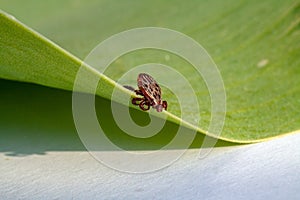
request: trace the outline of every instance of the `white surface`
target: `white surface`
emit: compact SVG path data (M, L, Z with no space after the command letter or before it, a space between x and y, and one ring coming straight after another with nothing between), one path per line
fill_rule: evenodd
M123 173L107 168L93 158L88 152L80 151L70 151L48 152L44 155L10 156L1 151L0 158L0 199L300 199L300 133L271 141L252 145L224 148L216 148L206 159L197 159L198 150L190 150L179 160L169 167L153 173L143 174L131 174Z

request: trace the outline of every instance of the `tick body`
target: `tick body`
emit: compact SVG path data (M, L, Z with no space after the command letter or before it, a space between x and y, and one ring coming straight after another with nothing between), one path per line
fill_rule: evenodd
M125 86L126 88L132 90L138 95L143 96L142 98L137 97L132 99L132 104L137 105L144 111L145 111L149 110L151 106L159 112L162 112L163 109L167 110L167 103L166 101L162 101L161 96L161 89L160 87L154 79L149 75L145 73L141 73L138 75L137 82L138 89L134 90L132 87Z

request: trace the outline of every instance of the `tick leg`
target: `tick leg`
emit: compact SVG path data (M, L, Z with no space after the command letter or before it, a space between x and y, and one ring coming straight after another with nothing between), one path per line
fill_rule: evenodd
M141 90L137 90L130 86L126 85L122 86L127 89L136 93L136 95L139 95L144 96Z
M132 100L132 104L135 105L139 105L144 99L145 98L133 98Z
M162 104L162 105L165 109L166 111L167 109L167 101L163 101Z
M135 92L135 89L133 87L126 85L123 86L123 87L131 91Z
M140 102L139 107L144 111L146 111L150 109L150 105L148 101L143 100L143 101ZM145 107L146 106L148 107Z
M137 95L141 95L144 96L144 95L141 90L134 90L134 91Z

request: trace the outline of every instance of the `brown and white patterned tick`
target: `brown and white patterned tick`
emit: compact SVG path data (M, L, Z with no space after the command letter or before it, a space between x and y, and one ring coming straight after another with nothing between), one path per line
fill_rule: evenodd
M135 89L129 86L123 86L126 88L133 91L138 95L140 95L144 97L142 98L133 98L132 100L132 104L137 105L144 111L149 110L151 106L157 110L157 112L162 112L163 109L167 110L167 103L166 101L162 101L161 96L161 89L160 87L154 79L149 75L145 73L140 73L138 76L137 81L137 85L139 89L135 90Z

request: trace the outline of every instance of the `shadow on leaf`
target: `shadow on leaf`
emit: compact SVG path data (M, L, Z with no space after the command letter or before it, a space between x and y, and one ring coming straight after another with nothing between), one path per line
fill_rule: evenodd
M73 121L72 110L72 92L55 89L32 84L4 80L0 79L1 96L0 101L0 108L1 112L0 119L0 152L4 152L6 155L15 156L21 156L33 154L44 154L50 151L87 151L82 143L78 135ZM99 121L108 138L116 145L125 150L156 150L162 148L172 140L178 130L179 126L168 121L158 134L148 138L137 138L130 136L122 131L116 124L113 119L110 107L112 102L102 98L96 97L96 110L102 112L97 112ZM186 128L182 137L182 142L187 137L195 137L189 148L200 148L204 138L203 134L196 134L191 130ZM130 109L130 113L133 118L138 124L145 125L149 122L149 114L135 109ZM104 151L114 150L112 148L100 143L102 141L97 141L98 146L93 150ZM234 144L218 140L216 147L234 145ZM187 146L177 143L170 148L175 149L183 149Z

